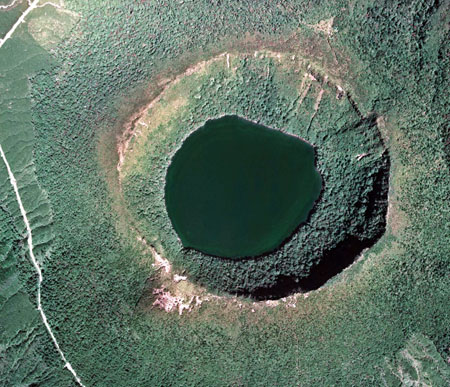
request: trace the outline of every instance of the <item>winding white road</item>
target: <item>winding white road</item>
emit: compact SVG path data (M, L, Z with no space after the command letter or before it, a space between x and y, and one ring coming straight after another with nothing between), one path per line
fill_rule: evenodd
M14 6L14 4L19 0L11 0L13 1L9 4L4 5L0 5L0 9L7 9Z
M43 280L42 271L34 255L33 248L32 232L28 218L22 202L18 187L17 182L11 169L1 145L0 146L0 154L6 166L10 182L13 187L23 220L25 224L28 236L27 238L30 257L33 265L38 275L37 298L37 308L40 313L43 322L59 354L65 364L64 366L72 373L75 379L80 386L85 387L69 362L68 362L57 341L47 320L47 318L43 310L41 303L41 285Z
M0 48L2 47L7 40L11 37L14 32L18 27L24 20L27 15L34 9L38 7L38 4L40 0L34 0L18 19L14 25L12 27L5 35L2 40L1 38L0 41ZM11 6L11 4L7 6Z

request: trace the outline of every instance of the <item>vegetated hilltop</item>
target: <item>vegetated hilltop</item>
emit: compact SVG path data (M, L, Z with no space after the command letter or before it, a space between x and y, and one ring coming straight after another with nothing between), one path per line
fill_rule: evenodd
M15 173L32 226L44 275L42 302L61 347L85 385L141 386L146 385L395 385L412 381L439 386L448 385L449 329L449 170L448 97L448 2L426 1L288 1L264 2L238 1L65 1L63 9L38 8L0 50L1 122L0 142ZM350 95L354 111L367 118L374 113L390 158L389 197L386 234L361 259L322 289L275 303L260 303L229 296L212 298L183 316L154 309L142 310L139 301L146 289L159 274L152 268L153 254L137 238L138 225L128 205L123 202L117 182L117 137L130 117L160 93L166 83L191 66L224 52L251 53L262 48L295 54L301 52L307 66L310 61L317 77L326 75ZM36 278L23 243L24 227L4 166L0 166L2 279L0 296L1 354L0 380L7 385L70 385L72 381L52 346L34 308ZM50 43L39 28L28 28L30 21L58 29ZM253 98L265 105L272 94L243 96L242 108ZM239 62L240 74L247 77L252 69ZM271 118L276 120L286 107L281 103ZM65 31L62 21L68 16L73 29ZM330 121L317 115L318 120L328 131ZM197 104L196 114L212 114ZM334 114L325 97L323 108ZM260 91L260 82L248 81ZM303 74L293 74L298 82Z
M125 202L143 236L181 270L186 269L188 277L213 289L265 298L279 298L300 289L309 290L316 288L348 264L366 247L371 245L384 232L388 185L389 159L378 129L375 114L362 117L352 104L347 94L326 75L320 76L311 68L311 62L292 53L285 54L256 51L248 54L222 55L206 62L198 72L192 71L173 85L167 86L165 91L144 115L134 123L134 132L123 161L120 180ZM173 155L179 148L187 136L209 119L232 113L305 139L316 148L317 167L323 179L321 196L305 224L300 225L276 250L257 257L235 260L203 254L193 249L186 250L173 229L165 205L164 194L165 176Z

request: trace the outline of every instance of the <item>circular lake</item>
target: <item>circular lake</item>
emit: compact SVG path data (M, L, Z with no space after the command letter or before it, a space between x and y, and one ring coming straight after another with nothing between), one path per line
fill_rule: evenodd
M275 249L306 219L321 191L321 178L315 167L314 150L312 146L298 138L235 116L225 116L218 119L210 120L188 137L174 156L167 171L165 191L166 208L174 228L185 247L195 249L210 255L231 258L239 258L256 256Z

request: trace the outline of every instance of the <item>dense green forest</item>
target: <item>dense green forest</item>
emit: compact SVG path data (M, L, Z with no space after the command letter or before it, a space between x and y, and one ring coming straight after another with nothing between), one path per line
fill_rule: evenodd
M65 0L34 9L0 50L0 142L14 174L33 233L34 253L43 271L42 306L62 350L85 386L346 386L449 385L450 346L450 206L450 134L448 125L449 1L430 0L339 1L127 0L94 1ZM164 178L170 158L190 131L223 114L236 114L304 138L315 144L324 187L311 220L276 252L250 260L230 262L183 249L169 223L163 201ZM0 384L7 386L71 386L77 384L60 358L36 309L37 276L30 261L25 225L4 162L0 162ZM3 36L28 4L23 0L10 9L0 9L0 32ZM301 282L325 259L338 261L325 281ZM170 290L186 298L169 313L158 307L158 297ZM120 172L120 144L140 124L142 135L133 137ZM165 271L165 258L172 266Z

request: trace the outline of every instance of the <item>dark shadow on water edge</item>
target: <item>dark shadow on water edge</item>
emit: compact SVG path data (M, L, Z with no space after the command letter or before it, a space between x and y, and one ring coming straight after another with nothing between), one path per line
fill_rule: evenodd
M376 242L371 240L361 241L355 237L351 237L340 243L335 249L326 253L319 264L313 267L308 276L304 278L298 278L295 276L280 276L277 282L273 287L267 288L259 288L248 294L241 294L257 300L270 300L282 298L298 292L308 292L319 288L332 278L341 272L347 267L350 266L363 250L373 245Z
M368 223L372 217L382 214L379 225L377 225L378 231L374 237L360 240L358 237L349 235L345 240L341 242L334 248L326 252L319 263L312 268L308 276L303 278L294 275L290 276L280 276L274 286L267 288L257 288L251 292L240 294L244 296L250 297L256 300L266 300L283 298L297 292L307 292L319 289L323 285L353 263L362 251L374 245L384 234L386 227L386 216L388 205L389 175L390 167L390 160L387 150L383 155L385 163L384 167L380 169L375 179L371 193L369 195L369 202L367 206L366 219Z
M371 247L384 235L386 227L386 216L388 205L388 200L390 165L390 158L386 146L383 157L384 163L376 175L372 190L369 195L366 213L366 226L374 217L381 217L376 227L377 231L372 238L359 238L353 235L349 235L334 248L325 252L318 264L313 266L307 277L301 277L297 275L280 275L273 286L256 288L251 291L232 292L236 295L251 298L257 301L279 299L300 292L307 292L319 289L327 282L352 264L364 250ZM309 222L312 216L317 210L316 204L321 201L324 192L326 188L326 182L323 178L317 166L317 157L315 157L316 169L322 177L322 185L321 190L306 221L302 222L278 247L259 256L236 259L231 259L235 261L244 260L257 260L267 257L282 246L289 242L304 224ZM366 118L372 125L376 125L376 115ZM361 236L364 232L365 226L360 225L357 231ZM206 254L219 260L231 260L229 258L220 257ZM184 251L195 250L187 247Z

